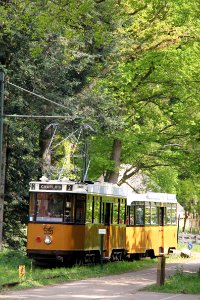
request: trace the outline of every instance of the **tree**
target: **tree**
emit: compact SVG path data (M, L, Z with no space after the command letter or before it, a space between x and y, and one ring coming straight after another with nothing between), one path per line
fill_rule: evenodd
M110 32L114 15L109 7L114 1L101 2L88 0L89 1L69 1L71 3L50 1L36 1L32 2L28 1L3 1L1 8L1 33L0 38L2 63L9 81L6 86L5 114L40 115L66 115L66 120L62 123L64 128L60 134L65 136L67 130L77 126L80 116L87 115L87 111L83 106L80 100L81 93L101 69L106 56L110 49L111 37ZM5 241L14 247L18 247L21 241L11 236L21 234L19 229L22 223L26 222L28 203L28 182L32 178L41 177L43 170L43 157L52 134L47 129L49 120L33 119L15 119L7 119L8 129L7 169L6 176L5 221L4 232ZM52 103L48 103L16 87L17 86L46 97L62 105L62 109ZM23 210L23 216L17 212ZM57 123L56 118L50 122ZM17 187L14 183L18 182Z
M193 139L195 135L190 136L197 124L199 107L198 84L196 80L196 67L199 50L197 21L193 17L199 13L197 5L192 6L186 2L182 3L185 10L180 10L179 3L170 2L162 4L155 1L147 1L140 3L126 1L126 5L122 13L121 24L117 32L121 37L119 61L101 82L98 87L100 96L110 100L110 105L105 106L104 120L102 130L104 130L106 121L110 126L106 130L110 137L110 141L115 145L115 140L120 140L122 145L122 152L121 161L132 165L118 184L122 184L128 178L139 171L149 171L161 167L175 167L181 173L183 169L192 158L193 154L190 150L192 144L197 146ZM115 167L110 170L117 174L119 169ZM108 123L109 118L113 121ZM116 151L114 146L112 152ZM187 64L189 59L191 63Z

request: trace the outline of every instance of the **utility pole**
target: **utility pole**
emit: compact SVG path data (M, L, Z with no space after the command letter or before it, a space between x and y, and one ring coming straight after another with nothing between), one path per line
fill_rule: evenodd
M4 199L4 189L3 170L3 122L4 104L4 77L5 79L4 72L2 71L0 71L0 252L2 248L2 244L3 226L3 217Z

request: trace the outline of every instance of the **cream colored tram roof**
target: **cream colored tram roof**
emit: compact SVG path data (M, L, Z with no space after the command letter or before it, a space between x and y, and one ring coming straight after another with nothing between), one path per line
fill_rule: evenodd
M67 182L68 181L51 180L47 180L49 181L34 181L30 182L30 187L29 191L34 192L40 192L69 193L77 193L84 194L101 195L115 197L120 197L127 198L127 196L126 191L122 188L114 184L109 183L105 183L95 182L91 184L92 183L76 183L71 181Z
M127 202L128 205L131 205L132 202L145 202L143 201L150 202L154 202L171 203L177 203L176 195L175 194L159 193L152 192L148 192L144 194L134 194L128 195Z

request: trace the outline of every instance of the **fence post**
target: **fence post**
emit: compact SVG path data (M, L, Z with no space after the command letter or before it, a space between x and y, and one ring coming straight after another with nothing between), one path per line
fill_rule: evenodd
M160 256L158 258L157 273L157 283L159 286L164 285L165 281L165 263L166 259L165 255Z

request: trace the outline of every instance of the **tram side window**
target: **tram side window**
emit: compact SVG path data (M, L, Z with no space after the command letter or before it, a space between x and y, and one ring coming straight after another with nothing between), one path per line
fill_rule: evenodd
M177 215L176 208L176 204L167 203L166 207L166 211L165 224L168 225L172 224L176 224L176 217L177 219L176 213Z
M129 223L130 225L134 225L134 206L131 205L130 208L130 218Z
M146 225L150 225L151 223L151 203L147 202L145 204L145 223Z
M124 224L125 214L125 200L123 199L118 200L120 201L119 214L119 222L120 224Z
M100 223L103 224L104 222L104 211L105 209L104 204L101 196L100 199Z
M126 225L129 225L130 223L130 206L127 206L126 211L126 222L125 220Z
M165 223L168 225L172 223L172 211L171 204L168 203L166 209Z
M73 196L70 195L69 197L69 194L65 203L65 215L64 222L65 222L69 223L74 222L74 201Z
M86 202L86 223L92 223L92 215L93 201L92 197L89 197Z
M29 208L29 220L30 222L35 221L35 212L36 200L36 196L35 198L36 194L34 193L30 193L30 197Z
M135 207L135 225L144 225L144 207L145 209L144 203L139 203L141 204L136 204Z
M98 196L94 197L94 203L93 208L94 206L93 219L93 223L98 224L100 220L99 221L100 217L100 201L98 197L96 197Z
M113 202L113 218L112 223L114 224L118 224L119 222L119 204L118 199L114 199Z
M176 204L172 204L172 224L176 224L177 222L177 208Z
M159 216L159 204L157 203L151 203L151 224L154 225L158 225L159 221L158 222Z

